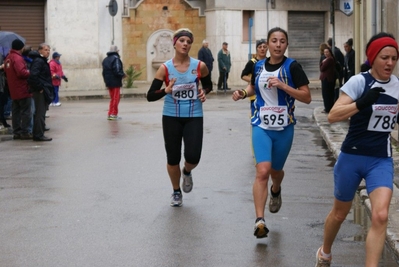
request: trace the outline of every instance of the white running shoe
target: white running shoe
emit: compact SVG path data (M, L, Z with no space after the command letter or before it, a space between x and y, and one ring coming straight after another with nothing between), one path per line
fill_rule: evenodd
M191 171L189 175L185 175L182 169L182 174L183 178L182 187L183 192L188 193L192 191L193 185L193 183Z
M181 193L173 193L171 196L171 204L169 204L173 207L181 207L183 203L182 197L183 199L183 197Z
M320 255L321 247L317 250L316 257L316 263L315 267L330 267L331 265L331 259L333 258L329 257L331 258L325 258Z

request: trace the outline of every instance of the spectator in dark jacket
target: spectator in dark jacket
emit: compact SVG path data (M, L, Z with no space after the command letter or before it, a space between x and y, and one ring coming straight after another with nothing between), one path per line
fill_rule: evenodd
M320 77L322 90L322 94L324 105L324 112L329 113L335 101L334 99L335 91L334 93L335 87L336 78L335 69L335 59L331 49L328 46L324 51L325 58L320 64Z
M103 70L102 74L106 86L109 91L110 99L109 109L108 114L108 120L116 120L121 118L118 115L118 107L120 99L120 88L122 85L122 79L126 77L126 74L124 73L123 64L121 60L120 61L119 50L116 45L112 45L109 52L107 53L107 57L102 61Z
M344 49L346 53L345 57L344 74L344 82L346 83L349 79L351 77L355 75L355 52L353 49L353 39L351 38L346 42L344 44Z
M33 97L35 105L35 109L33 131L33 141L51 141L52 139L44 135L45 128L45 116L46 110L48 106L52 101L53 97L53 92L52 79L49 65L47 59L50 53L50 45L43 43L39 45L38 51L34 51L29 54L33 61L32 61L30 70L31 74L28 80L29 85L30 89L33 93Z
M27 80L30 74L25 62L21 54L25 44L20 39L15 39L12 43L12 48L9 53L4 62L6 76L10 94L12 101L12 117L13 139L32 139L30 125L32 117L31 105L32 101L31 99L32 95L29 91Z
M211 79L211 73L213 69L213 65L214 59L211 51L208 46L209 46L209 42L207 40L203 40L202 46L200 50L198 52L198 59L205 63L208 69L210 77Z

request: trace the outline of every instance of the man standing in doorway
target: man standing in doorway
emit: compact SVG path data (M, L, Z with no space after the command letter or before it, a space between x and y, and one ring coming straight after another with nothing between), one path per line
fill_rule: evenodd
M109 108L108 113L108 120L117 120L121 118L118 115L118 107L120 100L120 88L122 85L122 79L126 77L126 75L124 72L123 65L119 55L119 50L116 45L112 45L109 52L107 53L107 57L102 61L103 70L102 75L107 88L109 90L110 100Z
M211 78L211 73L213 69L213 65L214 59L211 50L207 47L209 46L209 42L207 40L203 40L202 46L200 50L198 52L198 59L204 62L206 65L208 69L210 78Z
M231 62L230 53L228 49L227 50L228 44L227 42L223 42L222 48L218 53L218 59L219 75L218 86L217 84L218 90L230 90L230 89L227 84L227 82L231 66Z

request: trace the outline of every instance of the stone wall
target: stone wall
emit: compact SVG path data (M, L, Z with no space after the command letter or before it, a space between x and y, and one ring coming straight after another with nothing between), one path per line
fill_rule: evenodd
M202 45L202 41L206 35L205 16L200 16L199 8L192 8L187 2L180 0L169 0L167 4L162 0L146 0L136 7L129 10L129 16L123 19L122 23L123 45L123 61L126 68L132 64L137 69L144 69L138 80L142 80L151 81L156 71L151 64L151 60L155 57L153 46L155 38L151 38L155 33L162 32L170 32L171 34L179 28L188 28L194 33L194 42L190 52L190 56L197 58L197 53Z

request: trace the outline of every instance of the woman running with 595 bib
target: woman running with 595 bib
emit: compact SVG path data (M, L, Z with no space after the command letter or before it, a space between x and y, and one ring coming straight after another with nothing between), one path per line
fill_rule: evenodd
M295 100L307 103L311 103L311 97L308 85L309 81L300 64L293 59L285 57L284 54L288 46L288 35L286 31L277 27L268 32L267 41L270 57L259 61L255 65L251 82L246 89L238 90L233 93L233 100L238 100L256 94L255 111L251 119L252 127L252 142L256 163L256 175L253 187L253 194L256 217L254 235L258 238L266 238L269 231L265 224L264 212L268 194L268 182L270 176L273 183L270 190L269 212L277 213L281 206L281 184L284 177L283 167L290 151L294 134L294 125L296 121L294 114Z

